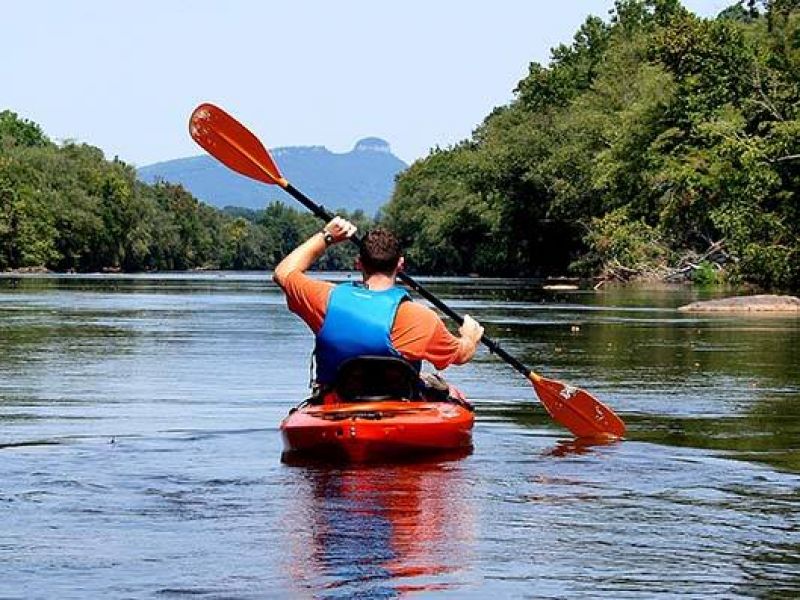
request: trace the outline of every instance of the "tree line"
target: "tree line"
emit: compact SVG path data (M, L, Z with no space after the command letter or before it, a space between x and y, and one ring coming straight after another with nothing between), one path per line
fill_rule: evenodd
M273 202L260 211L234 209L218 210L199 201L179 185L164 183L149 186L137 180L134 168L117 159L106 160L99 148L71 142L59 145L50 141L38 125L7 110L0 113L0 270L32 268L81 272L110 270L131 271L205 269L268 269L274 267L287 253L321 226L313 216ZM352 267L355 249L340 244L325 255L318 266L324 269L344 269ZM346 215L363 227L370 222L362 212Z
M642 277L746 281L774 288L800 289L800 0L749 1L736 3L713 19L698 18L676 0L618 0L608 21L589 16L569 44L554 48L549 66L532 63L528 75L517 84L513 101L492 111L468 139L447 149L436 149L399 177L394 196L384 211L386 223L400 233L409 246L408 261L424 272L535 275L573 273L627 279Z
M569 44L554 48L548 66L532 63L509 104L494 109L467 140L446 149L437 148L398 177L395 192L379 220L401 236L410 270L432 274L469 273L527 276L571 273L622 279L644 278L745 281L771 288L800 289L800 0L750 0L732 5L714 19L698 18L675 0L618 0L609 20L589 16ZM0 270L41 267L59 271L225 269L268 269L321 225L313 216L275 202L260 211L216 209L200 202L180 186L163 183L149 186L137 180L134 169L118 159L106 160L100 150L82 143L53 144L36 124L7 111L0 113ZM354 248L339 244L317 265L324 269L351 268ZM365 229L371 221L359 212L348 216Z

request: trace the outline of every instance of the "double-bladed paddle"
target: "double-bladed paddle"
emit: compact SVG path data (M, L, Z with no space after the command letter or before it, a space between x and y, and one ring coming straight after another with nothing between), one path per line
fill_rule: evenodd
M197 107L191 115L189 126L191 137L204 149L234 171L269 185L278 185L324 221L329 222L335 216L306 196L284 178L270 154L256 136L222 109L212 104L204 103ZM625 424L614 412L586 391L539 375L509 354L496 342L485 335L480 340L489 350L530 380L542 404L553 419L568 429L578 438L621 438L625 432ZM398 278L417 293L459 324L463 324L463 318L433 294L404 272L399 272ZM360 246L361 238L355 235L351 240Z

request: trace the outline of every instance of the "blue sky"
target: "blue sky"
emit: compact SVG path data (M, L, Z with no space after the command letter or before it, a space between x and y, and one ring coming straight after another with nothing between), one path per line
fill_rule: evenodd
M607 18L612 0L561 0L554 2L527 0L406 0L391 2L376 0L211 1L199 0L116 2L105 0L46 1L31 0L4 3L0 58L0 110L8 108L41 124L51 138L82 140L137 166L201 153L186 134L186 121L193 107L203 101L214 101L249 125L268 147L319 144L338 152L348 151L359 138L375 135L387 139L398 156L409 162L426 155L433 146L446 146L465 138L493 107L510 102L515 84L525 75L530 61L547 62L550 47L569 40L588 13ZM702 16L714 16L734 0L685 0L684 5Z

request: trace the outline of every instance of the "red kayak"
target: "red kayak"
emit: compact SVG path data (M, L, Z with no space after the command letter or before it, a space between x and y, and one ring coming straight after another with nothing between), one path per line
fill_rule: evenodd
M386 400L378 402L358 403L333 403L321 406L305 405L293 410L283 421L280 427L284 442L284 459L299 455L360 462L409 457L472 448L473 412L464 405L446 402Z
M382 359L377 369L374 358L365 365L363 359L356 359L360 361L355 377L346 368L340 383L316 402L308 401L293 409L280 425L284 446L283 461L301 458L309 458L355 462L369 462L417 457L427 455L469 451L472 446L473 410L460 391L451 386L432 394L415 390L417 374L413 372L413 386L405 383L404 365L399 372L391 372L399 361ZM364 366L372 379L365 384ZM391 370L383 369L388 364ZM375 392L382 387L381 394Z

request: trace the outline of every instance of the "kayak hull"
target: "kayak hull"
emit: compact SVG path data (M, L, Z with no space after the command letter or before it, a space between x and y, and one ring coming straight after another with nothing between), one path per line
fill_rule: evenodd
M287 462L294 458L310 458L335 461L366 462L412 458L424 455L469 451L472 447L472 431L475 416L467 403L388 400L375 402L335 403L321 405L306 405L294 409L282 422L280 428L284 444L283 460Z

